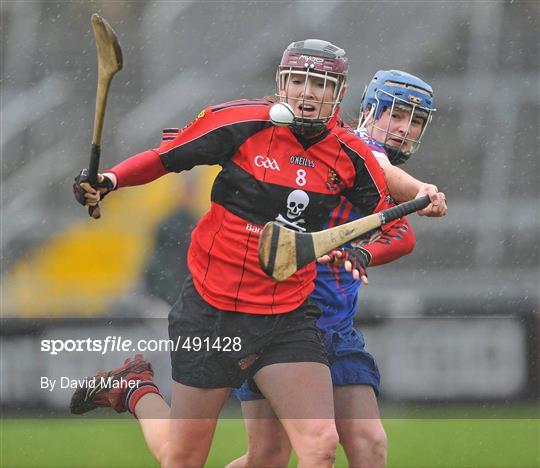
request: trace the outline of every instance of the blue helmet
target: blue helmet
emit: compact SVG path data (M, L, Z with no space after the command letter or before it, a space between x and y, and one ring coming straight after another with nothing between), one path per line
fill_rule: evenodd
M433 92L432 87L416 76L397 70L380 70L374 76L367 88L362 99L361 110L360 126L370 126L369 119L373 120L371 129L376 128L387 133L383 141L379 141L387 151L390 161L394 164L403 164L410 156L416 152L434 111ZM405 132L401 135L393 134L389 131L390 127L390 119L385 129L376 126L376 122L380 119L383 112L389 108L391 116L395 109L403 109L409 112L409 124ZM416 138L409 138L410 124L416 116L421 118L423 122L421 134ZM399 137L401 144L397 143Z

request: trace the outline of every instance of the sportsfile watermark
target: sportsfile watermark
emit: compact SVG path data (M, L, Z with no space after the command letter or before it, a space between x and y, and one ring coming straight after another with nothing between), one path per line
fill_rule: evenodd
M79 387L91 392L96 388L110 388L117 394L135 390L141 381L117 372L140 353L153 371L152 379L167 402L171 400L171 350L198 369L207 357L217 359L249 377L253 374L256 379L262 375L257 372L260 362L246 339L234 339L235 333L221 334L220 339L199 337L182 330L171 340L167 333L167 318L127 318L34 322L29 330L22 319L8 324L11 328L3 326L2 355L14 357L2 361L3 373L2 394L4 408L24 418L29 408L34 412L38 401L40 414L47 418L52 414L64 417L70 410L71 399ZM537 381L527 379L537 369L527 349L537 350L537 339L524 346L531 337L530 330L537 330L537 317L532 315L526 319L498 316L466 317L386 319L362 326L367 349L379 359L383 383L381 390L385 405L394 405L397 419L424 418L416 402L462 401L463 397L483 402L479 418L501 419L514 418L530 419L537 417L538 411L526 406L508 409L516 394L535 399ZM346 418L366 418L363 405L347 405L336 416ZM228 402L223 417L237 418L240 413L239 401L233 396ZM248 381L239 395L260 397L256 384ZM440 417L469 418L473 413L458 413L454 406L449 411L441 409ZM320 418L326 416L324 407L307 408L309 417ZM104 407L94 414L100 418L116 418L116 412ZM305 417L296 406L287 409L287 416L293 419ZM354 356L346 358L349 365L372 365ZM189 413L189 418L207 418L206 408ZM486 406L486 402L504 401L504 407ZM431 410L425 417L437 418L437 411ZM243 384L238 380L230 384L236 386ZM158 413L154 419L164 417ZM499 336L506 336L502 343ZM404 410L405 401L409 409Z
M125 390L137 388L141 385L141 381L137 380L128 380L123 378L115 379L112 376L108 375L106 376L85 378L81 379L72 378L65 376L58 378L51 378L48 376L40 376L40 389L52 392L57 388L62 389L70 389L74 390L78 388L91 389L89 390L105 388L114 389L123 389Z
M41 339L40 344L40 351L52 355L58 355L62 353L85 352L97 353L102 355L114 352L168 352L175 351L198 352L202 351L237 352L242 350L242 342L240 337L224 337L206 338L186 336L178 336L176 340L166 339L144 339L134 340L118 336L109 336L99 339L88 337L80 339Z

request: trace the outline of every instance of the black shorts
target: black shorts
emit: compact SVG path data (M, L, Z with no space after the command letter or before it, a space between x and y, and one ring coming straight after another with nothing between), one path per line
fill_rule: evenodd
M320 332L314 323L320 314L320 310L310 299L290 313L267 315L242 313L221 310L205 302L198 293L193 284L192 278L188 277L178 300L169 314L169 336L173 344L171 353L172 369L172 376L175 381L192 387L207 388L240 387L244 380L251 377L264 366L277 363L310 362L328 363Z

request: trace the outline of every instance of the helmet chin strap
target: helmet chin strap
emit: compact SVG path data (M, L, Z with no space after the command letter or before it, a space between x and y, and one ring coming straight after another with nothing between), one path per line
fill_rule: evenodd
M397 148L387 145L383 145L388 157L389 161L394 165L400 165L404 163L410 159L411 155L410 153L404 153Z
M357 125L356 131L361 131L365 129L368 121L373 117L375 111L375 107L371 106L367 116L364 116L364 114L360 108L358 127Z
M311 135L315 136L319 134L326 129L327 123L327 119L304 119L295 117L292 124L290 126L293 132L302 135Z

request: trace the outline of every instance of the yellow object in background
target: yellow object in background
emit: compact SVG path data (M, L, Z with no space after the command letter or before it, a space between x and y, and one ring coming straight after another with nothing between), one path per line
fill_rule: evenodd
M168 175L148 185L120 190L109 195L102 204L102 219L91 220L81 208L81 220L53 236L12 266L3 278L2 316L42 317L93 316L103 314L110 302L132 291L139 281L147 258L153 246L153 237L157 224L182 204L200 216L209 208L210 188L220 167L203 167L193 174L196 183L182 183L182 179L188 175Z

